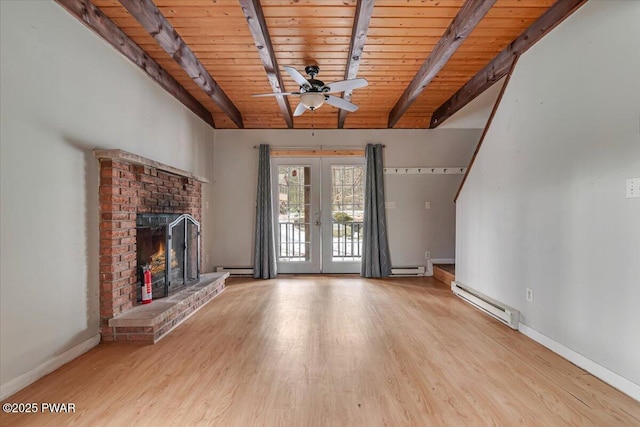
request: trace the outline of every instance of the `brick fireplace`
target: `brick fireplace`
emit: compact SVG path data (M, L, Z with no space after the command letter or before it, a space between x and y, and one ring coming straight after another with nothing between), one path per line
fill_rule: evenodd
M140 281L140 267L137 260L137 217L141 214L187 214L201 223L202 183L207 182L205 178L120 150L96 150L95 155L100 162L100 184L99 188L100 214L100 258L99 265L101 334L103 341L155 341L224 288L224 279L212 289L202 291L195 302L181 302L182 309L173 308L170 315L153 313L160 320L150 323L120 323L128 326L114 326L114 318L122 317L124 313L139 307L136 286Z

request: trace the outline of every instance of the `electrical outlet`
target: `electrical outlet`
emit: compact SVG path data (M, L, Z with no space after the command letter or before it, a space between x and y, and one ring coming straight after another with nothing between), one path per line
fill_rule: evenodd
M534 298L533 294L533 290L530 288L526 288L526 300L529 302L533 302L533 298Z
M385 208L388 209L396 209L396 202L385 202Z
M425 201L425 209L427 210L431 208L431 203L427 201L426 203Z
M427 259L427 260L431 258L430 253L431 252L427 251L425 253L425 259Z

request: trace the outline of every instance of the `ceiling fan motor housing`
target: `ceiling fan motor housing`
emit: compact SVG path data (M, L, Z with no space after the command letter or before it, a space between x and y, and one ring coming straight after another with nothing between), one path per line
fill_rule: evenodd
M314 79L314 76L318 74L319 72L319 67L316 65L309 65L305 67L305 72L312 78L310 79Z
M306 89L307 92L322 92L327 91L330 89L324 87L325 86L324 82L316 79L309 79L308 81L310 85L310 87L301 87L301 89Z
M300 86L301 92L325 92L330 89L326 88L324 82L314 78L319 72L319 67L316 65L309 65L305 67L305 72L311 77L307 80L309 85L304 85Z

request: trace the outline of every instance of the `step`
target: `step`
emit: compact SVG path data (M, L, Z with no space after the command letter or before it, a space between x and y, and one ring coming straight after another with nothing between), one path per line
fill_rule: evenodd
M433 277L438 280L449 286L451 285L451 282L455 280L455 264L433 264Z

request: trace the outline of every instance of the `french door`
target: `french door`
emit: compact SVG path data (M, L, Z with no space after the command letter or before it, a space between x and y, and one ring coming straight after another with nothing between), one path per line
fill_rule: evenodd
M273 158L272 171L274 202L274 214L278 271L282 273L360 273L362 247L362 225L364 214L364 158Z

